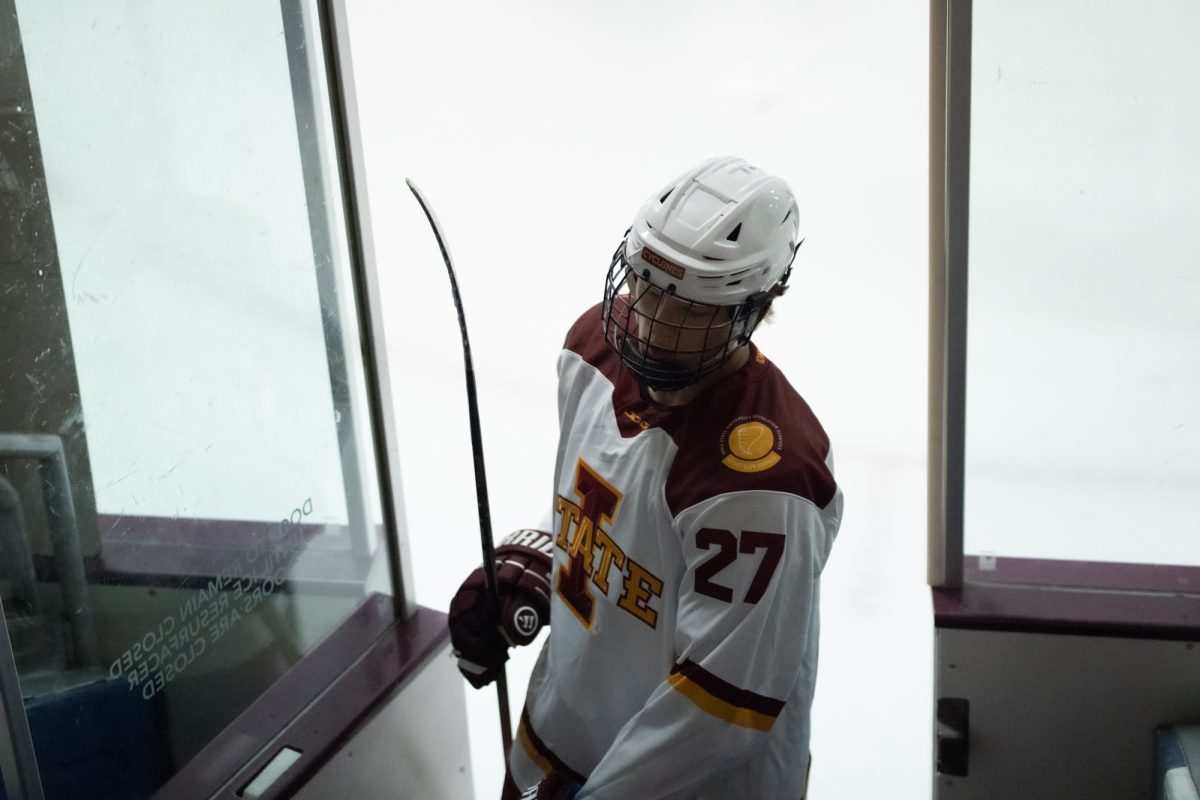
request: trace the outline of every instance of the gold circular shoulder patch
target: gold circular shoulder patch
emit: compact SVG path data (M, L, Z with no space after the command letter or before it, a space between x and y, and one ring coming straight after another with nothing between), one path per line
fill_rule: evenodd
M756 472L766 470L778 463L781 457L775 449L776 437L773 428L759 421L751 421L737 425L730 430L725 441L727 453L721 462L726 466L737 471L746 472Z

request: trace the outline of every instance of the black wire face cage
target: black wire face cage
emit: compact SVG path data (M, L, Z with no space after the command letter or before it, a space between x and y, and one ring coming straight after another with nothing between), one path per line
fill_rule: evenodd
M675 391L694 384L721 369L739 346L747 342L769 303L768 295L762 292L739 305L715 305L691 301L676 295L673 282L662 288L652 283L649 269L635 275L625 256L625 243L623 239L614 254L606 277L602 321L606 342L621 358L624 364L644 387L662 391Z

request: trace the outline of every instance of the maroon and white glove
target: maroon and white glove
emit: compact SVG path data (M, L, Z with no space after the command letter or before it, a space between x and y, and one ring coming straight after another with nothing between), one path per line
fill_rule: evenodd
M583 786L561 776L554 774L544 779L535 786L528 788L522 795L522 800L573 800Z
M550 577L553 560L553 538L549 533L530 529L522 529L509 534L495 550L495 567L500 610L492 609L485 590L483 567L476 568L462 584L450 604L449 623L452 643L460 671L475 688L481 688L495 679L507 658L508 646L529 644L549 621Z

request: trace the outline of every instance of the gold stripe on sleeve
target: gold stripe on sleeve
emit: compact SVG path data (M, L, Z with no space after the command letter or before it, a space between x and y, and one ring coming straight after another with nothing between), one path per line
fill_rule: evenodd
M669 684L704 711L729 723L742 727L766 732L772 730L776 717L732 704L708 692L702 687L679 672L669 676Z

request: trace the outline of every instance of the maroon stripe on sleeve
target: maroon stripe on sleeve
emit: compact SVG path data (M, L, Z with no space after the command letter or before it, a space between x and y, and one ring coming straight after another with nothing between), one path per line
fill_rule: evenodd
M771 717L778 717L785 706L785 702L736 687L709 672L689 659L675 665L671 671L672 675L679 674L700 687L709 694L730 705L759 713Z

